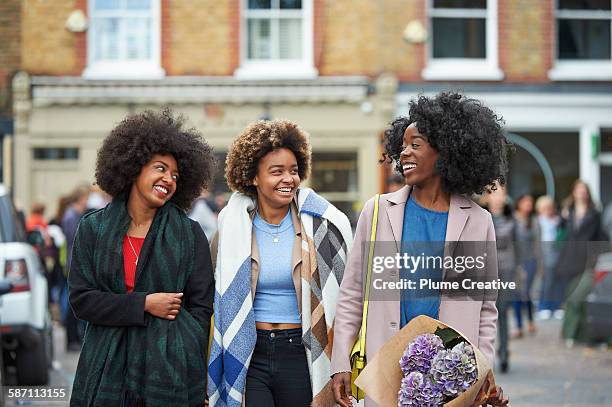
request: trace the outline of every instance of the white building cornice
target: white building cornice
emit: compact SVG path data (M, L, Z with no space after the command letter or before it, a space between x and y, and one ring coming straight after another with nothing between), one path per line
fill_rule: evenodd
M590 92L536 91L514 92L505 91L491 92L481 92L474 90L466 92L467 96L481 101L504 119L507 129L514 131L566 131L577 132L587 123L594 123L607 128L612 127L612 94ZM420 94L427 96L434 96L438 91L428 91L420 93L408 91L400 91L396 97L396 115L407 115L410 100L415 98Z
M60 105L102 105L132 103L141 104L227 103L232 104L266 103L361 103L367 99L370 80L366 77L321 77L311 80L245 81L229 77L169 77L159 80L89 80L79 77L63 77L33 76L32 81L32 93L33 105L37 107Z

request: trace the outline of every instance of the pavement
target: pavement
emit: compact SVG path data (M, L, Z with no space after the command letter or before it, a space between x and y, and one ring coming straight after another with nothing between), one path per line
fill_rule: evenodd
M65 388L68 394L70 393L78 361L79 352L68 352L65 350L66 346L65 331L63 327L58 322L54 322L53 332L54 340L54 360L52 364L53 367L50 373L50 381L47 387L53 389ZM24 400L12 400L4 402L7 407L12 406L59 407L69 407L69 397L61 401L53 400L38 401Z
M612 350L605 346L587 347L579 344L568 348L560 337L561 322L556 320L536 322L538 330L534 335L527 335L520 339L510 340L510 368L507 374L496 373L496 380L510 400L510 405L514 407L528 407L532 406L551 407L577 407L612 406Z
M510 341L510 369L508 373L496 372L496 380L510 399L510 405L514 407L530 407L534 406L549 407L579 407L612 406L612 349L603 346L589 347L577 345L569 349L560 338L561 321L549 320L537 323L538 331L534 334ZM65 352L65 331L57 324L54 329L55 355L50 387L71 387L78 360L78 352ZM66 407L70 404L66 401L18 403L11 400L6 406L25 405L53 407Z

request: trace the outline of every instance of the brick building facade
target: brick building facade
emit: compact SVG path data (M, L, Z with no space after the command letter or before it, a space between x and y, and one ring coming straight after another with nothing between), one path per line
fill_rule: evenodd
M12 149L10 141L10 136L13 132L12 107L12 100L11 81L13 76L21 67L21 57L22 53L20 33L21 23L21 2L18 0L7 0L0 3L0 47L0 160L3 162L10 158ZM6 172L4 166L0 166L0 183L7 177L11 177L10 169Z
M169 104L187 115L221 154L246 123L264 117L284 117L296 120L311 134L315 154L314 173L327 181L312 181L344 209L359 210L359 203L384 187L385 173L377 163L380 133L391 118L406 111L407 101L420 93L431 94L447 89L460 89L483 100L506 118L507 127L519 146L511 178L511 192L553 193L561 199L571 178L586 177L595 193L604 203L612 198L612 192L605 189L612 160L591 147L612 128L612 61L610 57L610 5L604 1L586 2L595 6L582 10L578 1L568 0L282 0L152 0L148 1L102 0L27 0L3 2L21 6L20 67L28 75L18 79L24 88L14 89L15 98L27 102L16 112L15 151L15 194L25 205L37 200L53 200L80 181L91 181L96 147L110 128L128 112ZM607 31L608 44L600 45Z

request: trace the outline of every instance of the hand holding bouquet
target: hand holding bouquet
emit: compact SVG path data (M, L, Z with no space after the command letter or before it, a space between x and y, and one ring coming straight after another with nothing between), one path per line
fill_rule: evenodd
M407 347L399 363L404 376L401 382L398 404L399 407L410 406L437 407L443 405L445 401L450 401L468 389L476 382L478 377L476 360L474 350L468 342L460 341L451 348L447 349L442 337L453 338L446 341L449 346L461 338L455 331L449 328L437 329L435 334L427 333L417 336Z
M366 394L382 407L408 406L423 407L467 407L483 403L494 388L494 376L483 354L459 333L441 322L426 316L419 316L413 320L386 343L369 363L356 381L357 385L364 390Z

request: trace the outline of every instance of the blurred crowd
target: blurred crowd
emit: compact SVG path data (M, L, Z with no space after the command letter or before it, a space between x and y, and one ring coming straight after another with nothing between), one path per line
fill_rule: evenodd
M569 348L576 342L591 344L601 341L612 343L610 337L600 337L587 324L585 300L597 282L594 271L595 262L600 254L611 251L608 240L612 230L612 204L607 208L602 216L593 201L588 185L580 180L575 180L571 190L571 194L558 205L552 197L544 195L536 198L530 194L523 194L513 201L509 197L505 188L501 187L482 197L482 205L488 209L492 215L496 233L499 269L499 276L503 281L516 281L518 288L515 292L500 292L497 303L499 313L498 324L498 355L501 371L506 372L509 368L510 360L508 348L509 339L520 339L526 334L536 334L538 321L545 321L553 318L563 321L561 335ZM514 326L514 332L509 332L509 326ZM515 322L508 321L512 316Z

